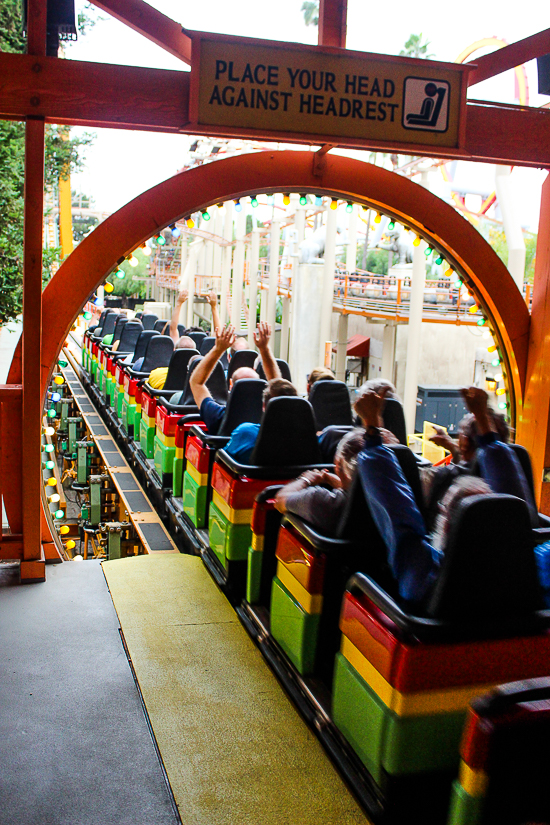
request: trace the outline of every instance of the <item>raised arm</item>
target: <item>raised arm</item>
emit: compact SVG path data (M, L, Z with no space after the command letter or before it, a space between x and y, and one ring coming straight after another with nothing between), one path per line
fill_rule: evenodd
M221 328L221 323L217 303L217 296L214 291L210 291L207 298L208 302L211 307L212 316L211 331L214 335L216 330Z
M190 381L190 386L196 405L200 408L201 404L206 398L211 397L211 393L205 385L222 353L229 348L235 339L235 332L234 327L229 326L220 330L216 328L216 341L214 346L201 361L191 374Z
M269 345L272 331L270 325L266 322L260 322L253 334L254 340L260 354L267 381L282 377L278 364Z
M176 344L180 337L178 330L178 325L182 306L188 298L188 289L182 289L178 294L172 315L170 325L170 336Z

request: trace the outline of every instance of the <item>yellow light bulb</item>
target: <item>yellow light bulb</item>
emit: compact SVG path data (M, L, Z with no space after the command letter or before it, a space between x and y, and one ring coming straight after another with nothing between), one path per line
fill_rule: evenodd
M497 345L493 345L489 347L488 348L488 352L491 353L495 352L497 349L498 348Z
M58 385L62 385L64 382L64 378L60 375L58 375L54 377L54 383Z
M48 487L49 486L51 487L56 486L57 482L55 478L53 477L52 477L46 481Z
M420 236L417 235L413 242L413 246L416 247L420 246L421 240Z
M503 387L496 390L496 394L499 395L504 395L506 392L506 388Z
M194 226L195 225L193 219L190 217L186 219L186 224L188 228L192 229Z
M73 548L77 545L76 544L74 540L70 540L66 543L66 547L68 550L75 549Z
M66 535L70 532L70 528L68 525L64 525L59 528L59 530L60 534L65 535Z
M474 304L474 305L469 308L469 313L474 314L479 310L478 306Z
M451 278L454 273L454 271L452 268L448 268L444 273L446 277Z
M379 224L381 221L381 214L378 212L376 215L375 219L374 217L374 222L375 224Z
M286 207L287 206L290 204L290 195L287 193L286 192L283 196L283 203Z
M104 285L104 291L108 293L109 293L113 292L114 288L114 287L111 283L107 282Z
M335 210L338 208L338 200L333 198L331 201L330 208L330 209L334 211Z

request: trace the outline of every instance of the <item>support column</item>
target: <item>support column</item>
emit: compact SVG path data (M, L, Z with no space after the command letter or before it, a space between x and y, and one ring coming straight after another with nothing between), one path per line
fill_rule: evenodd
M290 321L291 303L290 298L283 297L282 302L282 323L280 335L280 340L279 357L287 361L288 361L289 343Z
M218 293L221 289L222 260L223 248L219 243L213 243L212 266L212 273L214 281L214 290ZM214 213L214 221L213 234L220 238L223 237L224 209L217 207Z
M231 201L227 201L224 205L225 216L224 214L223 237L229 244L223 248L222 257L222 265L220 299L220 321L223 326L228 322L228 300L231 272L233 230L233 205Z
M322 263L299 264L298 274L293 287L292 328L292 344L289 357L289 363L293 381L299 393L305 394L307 387L307 377L313 368L319 365L319 339L315 332L316 323L321 314L323 291L323 276L324 268Z
M345 381L348 332L348 327L349 315L343 313L338 316L338 336L336 362L336 380Z
M381 378L394 383L394 369L395 359L396 341L397 325L393 320L384 325L382 358L381 371Z
M424 290L426 278L426 260L424 252L426 244L423 240L418 247L414 247L408 331L406 369L403 405L407 429L407 433L415 433L416 401L418 390L418 372L421 336Z
M542 186L541 205L537 242L532 307L532 312L525 395L522 407L518 409L516 422L517 432L516 440L529 451L531 458L536 499L541 513L550 514L550 475L546 471L550 466L550 372L548 368L550 361L550 337L548 333L550 326L550 174Z
M269 275L269 284L267 310L267 322L272 326L273 334L275 330L277 295L279 264L280 226L280 221L273 220L271 225L270 244Z
M289 309L289 338L287 360L289 359L294 346L293 341L294 332L292 320L294 315L295 298L299 276L300 243L305 239L305 229L306 209L302 207L297 207L294 216L295 240L295 248L292 254L292 288Z
M495 166L495 180L498 202L501 211L508 250L508 262L507 267L521 293L523 290L526 252L524 239L520 221L516 212L513 186L511 178L511 168L507 166Z
M241 314L243 290L244 265L245 255L246 213L242 210L237 214L236 223L236 241L233 261L232 280L232 287L231 291L232 297L231 322L238 334L241 327Z
M346 269L350 275L357 270L357 234L358 212L359 207L355 204L353 204L351 214L349 214L348 231L348 241L346 247Z
M326 227L322 299L319 334L318 357L318 365L322 366L325 361L325 347L327 342L331 341L331 334L332 314L334 298L334 279L336 259L337 210L328 209L326 211Z
M260 232L257 228L252 231L249 262L249 300L248 323L248 343L251 350L254 346L253 332L256 328L258 285L259 251L260 247Z

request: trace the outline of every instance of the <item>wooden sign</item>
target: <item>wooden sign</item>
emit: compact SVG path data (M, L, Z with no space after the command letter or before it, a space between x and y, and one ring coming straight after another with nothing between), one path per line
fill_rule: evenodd
M403 143L403 149L434 146L459 149L463 144L468 66L409 58L391 57L332 48L325 48L191 32L193 43L190 100L190 117L197 130L226 134L269 136L276 140L300 138L309 142L363 142L386 143L394 147Z

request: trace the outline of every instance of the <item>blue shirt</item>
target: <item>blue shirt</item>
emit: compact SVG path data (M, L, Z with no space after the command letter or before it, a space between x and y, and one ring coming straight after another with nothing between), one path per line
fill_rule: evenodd
M248 423L242 423L233 432L229 441L224 450L241 464L248 464L253 449L255 445L260 428L260 424Z
M225 413L226 407L214 401L211 397L207 397L202 401L200 408L200 415L202 420L206 425L208 433L215 436L218 433L220 425Z

